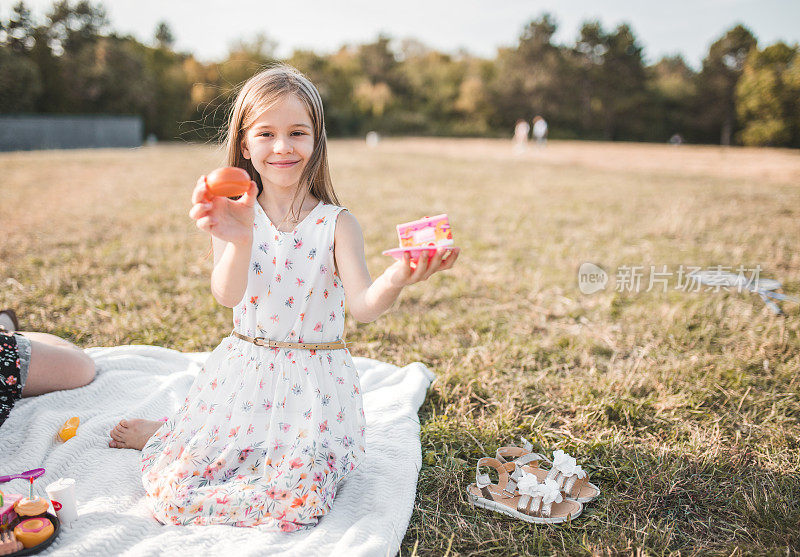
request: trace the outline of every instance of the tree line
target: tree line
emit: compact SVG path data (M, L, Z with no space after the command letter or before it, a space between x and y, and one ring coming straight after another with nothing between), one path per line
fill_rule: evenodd
M607 30L597 21L584 22L573 44L554 44L557 23L546 13L524 27L515 46L500 49L494 59L439 52L415 40L394 41L384 34L368 44L346 45L329 55L296 49L285 61L307 74L318 87L326 107L327 130L330 136L354 136L373 129L382 133L463 136L509 136L517 119L543 115L550 123L551 137L665 142L676 133L689 142L800 147L800 48L780 42L760 48L750 29L737 24L712 43L697 72L679 56L665 57L651 65L645 63L642 46L628 24ZM237 86L265 65L276 62L276 44L263 34L233 45L223 61L203 63L189 53L175 51L172 30L160 22L149 45L112 31L103 6L86 0L55 2L40 22L22 0L14 6L7 20L0 22L0 112L50 114L100 113L141 115L147 133L162 139L206 140L215 136L224 122Z

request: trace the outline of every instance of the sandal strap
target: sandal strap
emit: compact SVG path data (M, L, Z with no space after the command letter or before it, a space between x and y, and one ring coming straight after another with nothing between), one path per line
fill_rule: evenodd
M538 468L538 461L541 460L539 455L535 453L530 453L528 454L516 459L512 463L507 463L515 466L510 476L506 488L503 490L510 495L508 496L513 496L517 489L517 485L522 476L526 473L522 467L532 462L536 462L535 468Z
M538 495L535 497L530 497L529 495L525 495L520 498L520 501L517 507L517 511L530 516L537 517L541 517L548 518L551 510L547 508L545 515L545 508L542 504L542 496Z
M551 462L543 455L532 451L533 448L531 444L526 441L526 447L522 448L514 446L507 446L499 447L496 452L497 459L503 463L511 461L518 461L522 460L521 465L524 465L534 461L540 461Z
M579 493L582 487L586 482L587 475L580 465L577 465L576 460L567 453L563 451L558 450L553 452L553 464L548 477L555 471L553 477L563 492L570 496L574 493Z
M513 461L516 465L521 466L527 465L533 462L536 462L536 467L538 467L538 462L543 460L543 456L537 453L529 453L518 458Z
M578 479L577 475L572 475L574 476L570 476L564 484L562 491L568 495L571 496L573 490L576 484Z
M576 475L572 475L567 481L564 487L563 491L569 496L573 497L577 497L580 493L582 489L588 482L588 477L586 476L580 478Z
M510 462L526 454L524 449L514 446L502 446L497 449L496 453L496 457L501 463L505 463Z
M518 481L525 473L521 466L517 464L517 461L505 464L506 467L513 467L513 471L509 476L507 483L503 490L509 497L513 497L516 493Z
M542 496L538 495L533 499L529 510L536 515L542 515Z
M478 462L476 466L476 486L483 491L486 488L490 485L497 485L500 489L504 489L508 485L509 476L508 471L500 461L494 458L488 457L482 457ZM499 476L497 484L492 484L491 480L488 474L481 474L481 467L491 467L496 469Z

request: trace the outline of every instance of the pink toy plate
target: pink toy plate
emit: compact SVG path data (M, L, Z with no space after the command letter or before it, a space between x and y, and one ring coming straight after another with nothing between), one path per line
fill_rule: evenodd
M412 260L417 260L423 251L429 251L429 257L432 257L439 248L451 251L457 247L453 245L447 246L433 246L416 246L399 248L395 248L383 251L382 254L391 256L396 259L399 260L403 259L405 253L409 252Z

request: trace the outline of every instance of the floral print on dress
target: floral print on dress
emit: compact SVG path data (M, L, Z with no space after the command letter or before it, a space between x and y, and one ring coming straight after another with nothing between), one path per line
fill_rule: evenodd
M6 420L15 402L21 398L22 394L21 371L21 363L19 351L15 335L11 333L0 332L0 426Z
M166 422L146 444L141 457L144 488L157 519L168 524L229 524L239 526L263 525L277 531L291 531L311 527L330 510L339 482L362 462L365 452L364 412L357 372L348 350L296 350L261 347L235 337L228 337L214 350L196 378L178 413ZM330 342L342 339L344 327L344 290L334 264L333 245L336 217L343 208L320 202L292 232L278 232L259 205L255 206L254 238L246 293L233 312L234 330L247 336L299 342Z

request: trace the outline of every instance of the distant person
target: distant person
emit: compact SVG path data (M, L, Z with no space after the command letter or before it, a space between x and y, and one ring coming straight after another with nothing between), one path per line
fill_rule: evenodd
M366 145L372 148L377 147L380 142L380 135L375 131L369 131L366 135Z
M20 398L35 396L59 390L67 390L85 386L95 378L95 366L93 360L79 348L66 340L45 333L25 332L18 332L19 325L15 312L10 309L0 310L0 426L5 421L14 405Z
M533 119L533 135L536 141L537 145L542 146L546 145L548 130L548 125L545 119L538 115Z
M515 153L518 154L524 152L527 146L529 131L530 133L530 127L526 120L520 119L516 122L514 130L513 147Z
M681 134L677 133L675 133L670 137L669 142L672 145L677 145L675 146L681 145L684 143L684 139Z

